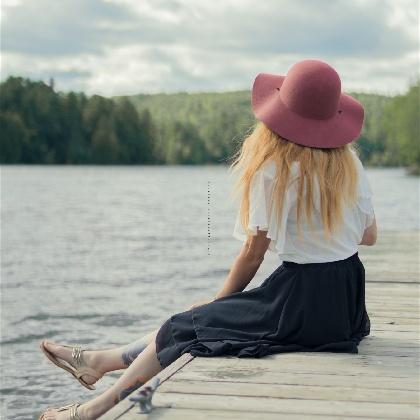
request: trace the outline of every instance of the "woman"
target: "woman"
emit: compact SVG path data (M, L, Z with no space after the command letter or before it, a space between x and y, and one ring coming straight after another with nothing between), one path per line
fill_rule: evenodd
M205 357L232 355L239 357L261 357L268 354L295 351L328 351L357 353L360 340L370 333L370 321L365 308L365 269L358 256L358 245L374 245L377 233L371 190L362 165L351 142L358 138L363 125L364 113L362 105L353 98L341 92L341 81L336 71L327 63L317 60L304 60L291 67L286 76L261 73L255 79L252 90L252 108L258 122L235 157L232 168L240 174L237 185L241 200L233 235L244 242L226 280L214 299L192 305L188 310L173 315L157 330L129 346L107 350L87 350L43 341L41 347L50 360L69 371L87 388L94 389L93 385L105 372L127 368L113 386L102 394L83 404L76 403L56 409L49 409L43 415L44 419L96 419L184 353ZM244 291L261 264L267 249L275 251L283 262L259 287Z

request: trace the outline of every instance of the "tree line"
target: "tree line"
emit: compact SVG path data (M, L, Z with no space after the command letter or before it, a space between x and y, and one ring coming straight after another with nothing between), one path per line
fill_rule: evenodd
M255 121L251 111L249 91L217 93L185 93L142 95L107 98L98 95L88 96L82 93L68 92L55 92L52 80L49 84L18 77L10 77L0 84L0 163L80 164L189 164L222 163L236 150L241 141ZM390 97L381 95L352 93L365 107L365 124L358 143L363 161L369 165L402 166L420 169L419 130L419 81L410 86L406 94Z
M154 162L152 146L153 126L150 114L147 110L138 113L129 100L115 101L96 95L89 98L84 94L72 92L65 94L55 92L52 85L12 76L0 85L1 163L86 164L86 163L103 164L120 163L129 164Z

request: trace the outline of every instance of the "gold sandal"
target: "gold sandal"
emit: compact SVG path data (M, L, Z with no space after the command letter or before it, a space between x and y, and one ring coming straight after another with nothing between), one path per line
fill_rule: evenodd
M62 359L57 357L52 353L45 347L45 341L40 342L40 348L47 357L50 360L56 365L61 368L65 370L74 376L82 385L91 390L95 390L96 389L94 385L86 383L82 378L82 376L87 374L94 377L98 381L103 375L103 373L97 371L90 367L86 365L85 361L83 360L82 353L85 350L82 350L81 346L76 346L62 345L60 346L71 348L72 350L72 359L74 366L70 364Z
M77 411L77 409L81 404L77 402L64 406L60 407L55 410L59 411L63 411L70 410L70 419L68 420L82 420L82 419ZM43 420L45 412L39 417L39 419L37 420ZM49 409L45 410L48 411L48 410Z

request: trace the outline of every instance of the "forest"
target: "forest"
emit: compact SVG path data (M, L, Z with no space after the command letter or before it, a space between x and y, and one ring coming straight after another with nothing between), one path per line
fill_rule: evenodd
M180 93L125 96L108 98L97 95L88 96L83 93L55 91L52 79L49 83L17 77L10 77L0 84L0 163L5 164L201 164L226 163L229 157L236 151L244 137L255 122L250 105L250 91L215 93ZM349 93L360 101L365 107L365 121L363 130L357 142L362 161L369 166L406 166L412 174L418 174L420 169L419 124L419 80L409 86L406 93L392 97L375 94Z

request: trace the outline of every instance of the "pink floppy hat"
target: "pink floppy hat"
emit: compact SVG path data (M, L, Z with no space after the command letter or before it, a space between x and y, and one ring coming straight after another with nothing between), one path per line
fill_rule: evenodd
M319 60L303 60L293 65L288 71L286 76L265 73L261 73L256 76L252 90L252 109L256 118L264 123L273 131L285 139L304 146L320 148L335 148L346 144L359 137L363 125L364 115L364 109L361 103L351 96L341 92L341 81L337 72L328 64Z

